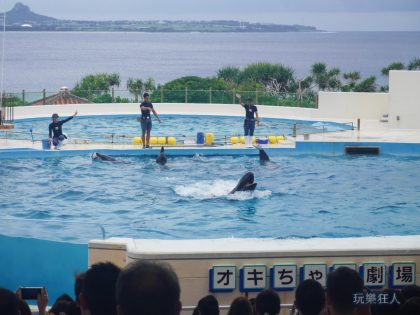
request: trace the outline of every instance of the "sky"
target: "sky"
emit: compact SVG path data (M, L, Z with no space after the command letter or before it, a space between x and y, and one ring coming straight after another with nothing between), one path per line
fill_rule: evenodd
M91 20L203 20L228 19L253 22L287 24L301 24L315 26L319 29L330 31L420 31L420 0L152 0L70 0L20 0L37 13L62 19ZM10 10L17 1L13 0L1 0L0 5L0 11Z

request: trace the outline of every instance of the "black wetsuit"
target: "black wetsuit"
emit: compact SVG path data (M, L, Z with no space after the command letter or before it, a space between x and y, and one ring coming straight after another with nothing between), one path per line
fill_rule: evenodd
M142 113L141 120L141 127L143 131L150 131L152 128L151 111L141 109L141 115ZM140 104L140 108L143 107L152 108L153 110L153 106L151 102L143 102Z
M59 121L56 123L54 122L50 123L49 128L49 138L52 138L53 140L53 144L56 145L57 145L59 141L62 141L67 138L62 132L62 125L72 119L73 119L73 116L70 116L69 118Z
M254 105L247 104L243 105L244 109L245 109L246 115L244 122L244 132L245 136L253 136L255 128L255 120L254 115L257 111L257 107Z

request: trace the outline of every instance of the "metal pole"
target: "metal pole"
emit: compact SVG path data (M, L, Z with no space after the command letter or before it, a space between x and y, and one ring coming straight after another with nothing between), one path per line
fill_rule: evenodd
M24 106L25 104L25 91L23 88L22 93L22 100Z
M111 90L112 92L112 103L115 103L115 93L114 88L113 86Z
M212 104L212 89L210 86L209 93L209 103Z
M160 90L161 94L161 103L163 103L163 88L162 86Z
M361 123L360 122L360 118L358 118L357 121L357 130L360 131Z
M233 89L233 100L232 104L233 104L237 103L235 101L236 92L235 94L235 89Z
M256 90L255 93L256 95L255 100L255 104L258 104L258 90Z
M188 103L188 87L185 87L185 103Z
M297 133L297 125L295 122L293 125L293 129L292 133L293 135L291 136L296 137Z
M46 101L46 91L47 90L43 89L43 105L45 105Z
M4 12L3 15L3 31L2 46L2 50L1 69L1 84L0 89L1 93L0 98L0 107L3 107L3 100L4 94L3 90L4 76L4 67L5 51L5 47L6 19L6 12Z

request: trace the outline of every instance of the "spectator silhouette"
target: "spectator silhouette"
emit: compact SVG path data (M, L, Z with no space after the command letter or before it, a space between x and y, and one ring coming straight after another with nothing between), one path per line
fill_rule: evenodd
M276 315L280 313L280 307L281 302L280 298L277 293L272 290L264 290L257 295L256 300L256 311L258 315Z
M420 297L413 297L409 299L400 307L398 315L419 315L420 313Z
M80 307L82 315L116 315L116 309L115 288L117 279L120 273L120 268L109 262L104 263L98 263L91 266L86 273L81 294L79 295L80 301Z
M168 264L146 261L137 261L128 265L121 273L117 282L116 291L118 315L177 315L181 312L180 292L180 288L177 276Z
M244 297L236 297L231 304L227 315L252 315L254 314L252 306L248 299Z
M329 273L327 277L326 302L331 315L350 315L357 314L357 309L358 305L353 303L354 294L363 294L363 282L360 276L356 271L346 267L340 267Z
M0 314L3 315L18 315L20 314L19 305L19 300L16 294L13 292L9 290L2 288L0 288Z
M324 289L320 283L312 279L308 279L299 284L296 290L295 295L295 300L294 304L295 308L299 310L299 315L318 315L325 306L325 293Z
M200 299L197 305L197 309L200 315L219 315L219 305L217 299L212 295L208 295Z

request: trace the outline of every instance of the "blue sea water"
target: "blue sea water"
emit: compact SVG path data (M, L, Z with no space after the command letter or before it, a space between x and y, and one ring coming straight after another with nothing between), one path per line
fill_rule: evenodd
M175 136L178 140L185 139L194 139L198 132L210 132L215 134L216 138L224 140L225 135L229 141L232 135L243 135L243 117L184 115L161 115L161 124L154 120L152 136ZM63 129L70 139L78 138L87 139L98 142L111 142L111 135L114 135L113 141L118 142L132 142L132 137L141 135L140 124L137 120L138 115L118 115L114 116L105 116L77 117L63 125ZM255 134L263 136L274 135L292 135L293 124L297 124L297 134L327 132L340 130L351 129L350 125L334 123L304 121L300 120L299 121L261 117L261 125L256 127ZM32 120L28 119L20 120L16 120L14 131L6 131L9 137L24 139L30 139L30 131L31 129L35 140L45 139L48 135L48 125L52 122L50 118ZM0 131L0 135L5 134Z
M420 234L420 186L418 180L420 173L420 157L373 156L367 157L301 155L286 156L278 155L271 158L279 167L274 169L261 165L256 158L247 156L217 156L169 157L166 167L157 166L153 158L120 156L126 163L93 162L88 154L82 156L42 159L3 159L0 171L2 191L0 198L1 234L25 236L62 241L85 242L89 239L103 237L97 225L103 225L108 237L115 236L142 238L166 238L171 239L237 237L270 237L275 238L306 237L340 237ZM258 185L255 192L242 192L231 195L227 194L246 171L253 171ZM37 223L28 224L20 219L38 219Z
M288 65L295 69L295 73L298 78L303 78L309 73L311 65L316 62L325 62L331 67L339 67L343 72L352 71L360 71L363 77L373 75L377 76L379 85L387 85L387 78L380 74L382 68L395 61L407 62L415 57L420 57L420 32L349 32L327 33L116 33L38 32L8 32L6 36L4 89L8 91L40 91L44 88L54 93L62 86L73 87L80 78L87 74L103 72L117 72L121 74L122 84L120 88L125 89L125 82L129 77L154 78L159 84L185 75L214 76L219 68L230 65L242 67L250 63L264 61Z

